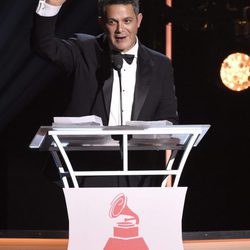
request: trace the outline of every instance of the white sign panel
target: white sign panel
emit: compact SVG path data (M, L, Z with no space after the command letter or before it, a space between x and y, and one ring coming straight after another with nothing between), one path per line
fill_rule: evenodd
M182 215L186 192L187 188L182 187L176 188L77 188L64 189L68 212L69 222L69 241L68 250L165 250L183 250L182 233Z

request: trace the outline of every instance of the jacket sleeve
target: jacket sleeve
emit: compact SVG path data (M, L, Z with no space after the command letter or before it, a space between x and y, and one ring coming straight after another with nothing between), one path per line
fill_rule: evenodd
M33 25L31 33L31 47L33 51L41 57L51 62L56 64L62 68L68 73L72 73L74 71L76 62L80 52L78 47L73 39L66 40L55 37L55 28L56 24L57 16L49 17L42 17L35 13Z
M169 59L168 59L166 60L165 61L164 70L161 70L162 75L162 79L161 83L162 87L161 86L162 92L162 96L159 105L158 109L157 114L159 120L164 119L164 118L170 121L174 124L177 124L179 119L178 117L177 106L177 98L175 93L174 76L173 68L171 63Z

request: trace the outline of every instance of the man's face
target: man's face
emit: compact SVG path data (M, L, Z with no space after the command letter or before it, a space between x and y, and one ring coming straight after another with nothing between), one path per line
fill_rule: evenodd
M137 32L139 27L142 20L142 14L135 14L132 4L114 4L112 5L107 5L105 8L105 17L101 19L101 22L107 35L110 44L112 49L121 52L125 52L132 48L135 45Z

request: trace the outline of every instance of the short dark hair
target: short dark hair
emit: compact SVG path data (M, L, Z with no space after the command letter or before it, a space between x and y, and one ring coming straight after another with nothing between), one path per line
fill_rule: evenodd
M122 4L126 5L131 4L133 6L135 14L139 14L139 0L98 0L98 8L99 16L101 17L105 17L105 8L107 5Z

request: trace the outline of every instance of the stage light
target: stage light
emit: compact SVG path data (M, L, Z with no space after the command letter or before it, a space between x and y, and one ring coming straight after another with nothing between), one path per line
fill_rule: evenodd
M237 52L237 53L230 54L228 57L226 57L221 66L220 73L221 79L224 85L228 88L234 91L241 91L247 89L250 85L250 57L246 54Z

